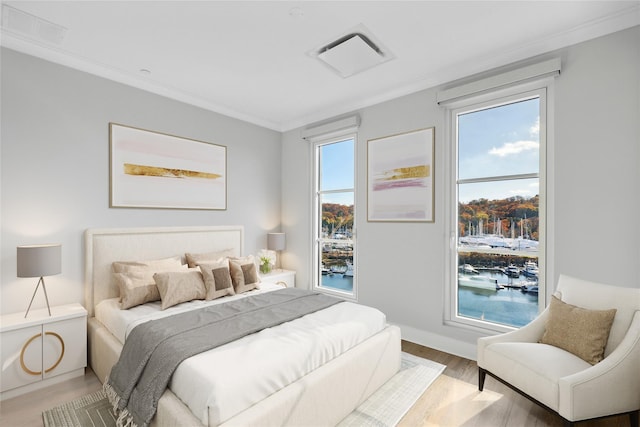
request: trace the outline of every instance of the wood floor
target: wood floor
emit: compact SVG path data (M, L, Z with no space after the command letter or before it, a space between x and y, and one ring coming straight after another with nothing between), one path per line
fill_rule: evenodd
M0 426L5 427L39 427L43 426L42 412L48 409L59 405L96 391L101 389L102 385L91 369L87 368L84 376L74 378L33 392L9 399L0 402Z
M562 426L561 418L543 409L488 376L482 394L477 389L477 364L473 361L404 341L402 345L403 351L444 364L448 367L425 392L418 401L399 423L399 427L440 426L489 427L523 427ZM45 410L100 389L101 385L94 373L88 367L85 376L77 378L15 398L0 402L0 426L13 427L38 427L43 426L41 413ZM580 423L578 427L629 427L628 417L616 417L602 420Z
M399 427L432 426L497 427L522 427L563 426L562 418L538 406L506 386L487 376L483 392L478 392L478 378L476 362L405 341L401 344L403 351L446 365L446 369L423 394L420 399L399 423ZM628 427L630 424L628 416L619 416L596 421L580 422L577 427Z

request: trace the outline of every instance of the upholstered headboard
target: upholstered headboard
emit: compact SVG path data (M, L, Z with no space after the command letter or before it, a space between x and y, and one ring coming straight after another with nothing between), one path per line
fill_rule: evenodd
M94 315L94 307L102 300L119 296L118 289L112 278L111 264L115 261L151 260L180 255L184 258L186 252L196 253L218 251L233 248L237 257L243 254L244 226L203 226L201 227L155 227L135 228L89 229L85 230L85 305L90 317Z

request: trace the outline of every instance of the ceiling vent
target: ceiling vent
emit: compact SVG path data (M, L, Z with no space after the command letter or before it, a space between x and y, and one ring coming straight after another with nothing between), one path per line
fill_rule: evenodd
M344 78L351 76L393 59L393 55L370 35L364 27L361 25L334 41L324 45L310 53Z
M49 43L58 44L62 43L67 31L65 27L45 20L34 15L22 11L7 5L3 3L2 8L2 29L18 35L25 36L29 38Z

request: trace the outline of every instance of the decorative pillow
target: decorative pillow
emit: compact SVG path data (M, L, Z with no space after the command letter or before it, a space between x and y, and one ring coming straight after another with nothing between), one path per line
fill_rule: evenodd
M149 276L141 273L114 273L113 277L119 289L120 297L120 308L124 310L139 305L149 302L161 300L158 289L154 283L149 283ZM154 282L152 276L150 281Z
M610 331L617 309L601 310L590 310L566 303L552 295L546 328L540 342L561 348L579 357L593 365L601 361L604 357L604 352L608 339Z
M204 282L206 290L206 298L204 299L211 300L216 299L228 295L234 295L235 292L230 275L229 262L227 258L221 258L217 260L205 263L199 263L198 266L204 278Z
M241 258L230 258L229 261L231 277L235 291L237 294L246 292L255 289L259 289L259 282L260 282L253 255L251 255Z
M112 267L114 273L113 277L120 292L120 297L121 309L126 309L152 301L157 301L161 299L156 285L153 278L153 274L157 272L186 270L187 266L182 264L179 256L160 260L145 261L113 262Z
M205 253L186 253L185 256L189 267L192 268L196 267L199 263L219 260L221 258L234 256L234 250L231 248L220 251L211 252Z
M180 303L200 299L204 299L206 294L205 286L202 275L199 269L195 268L187 271L155 273L153 276L162 301L162 310Z
M114 273L126 273L129 268L146 267L153 269L160 269L164 271L168 271L175 267L179 268L183 265L180 256L175 256L167 258L155 260L137 261L127 261L113 262L112 266Z

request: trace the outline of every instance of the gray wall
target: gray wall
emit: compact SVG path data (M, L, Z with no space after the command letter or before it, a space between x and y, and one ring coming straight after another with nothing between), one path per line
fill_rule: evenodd
M38 279L16 278L16 245L56 242L62 243L63 258L62 274L45 279L51 305L83 301L83 258L82 235L86 228L153 226L212 225L245 225L245 253L255 253L266 246L266 231L278 230L280 222L280 200L281 134L276 132L22 54L3 48L1 84L1 259L0 314L25 310ZM109 208L109 121L227 146L228 203L226 211ZM33 307L45 307L44 296L40 290Z
M555 81L555 124L554 143L550 146L548 165L553 182L549 192L549 262L554 273L549 288L553 289L558 275L562 273L621 286L640 287L638 268L640 261L640 230L634 217L640 210L640 49L640 26L567 48L539 59L560 55L562 59L562 74ZM403 338L474 359L477 333L444 325L444 268L447 234L445 227L444 189L446 169L445 110L435 105L437 87L357 111L362 119L357 142L357 206L365 207L357 210L358 250L357 276L360 302L377 307L386 313L389 321L403 326ZM436 223L368 223L366 219L366 143L368 139L431 126L436 128L435 193L436 201ZM298 271L297 284L309 287L311 250L310 215L310 147L300 137L300 130L292 130L283 136L283 207L282 226L289 239L285 263Z
M254 253L265 245L266 231L280 228L287 233L287 249L282 255L283 266L297 271L297 283L302 287L310 286L311 149L296 130L282 134L4 49L2 53L1 153L1 313L24 311L37 280L16 278L15 247L21 244L56 242L63 243L63 274L46 279L52 304L82 302L83 261L82 232L89 227L243 224L246 231L245 253ZM549 193L550 216L549 257L555 276L564 273L623 286L640 287L636 266L640 265L640 227L635 226L635 213L640 212L640 50L640 26L555 52L563 59L563 70L555 85L555 134L548 164L554 181ZM474 358L477 333L443 325L444 265L446 242L444 194L445 168L444 110L435 104L435 95L440 88L432 88L358 111L362 118L357 147L357 182L358 260L359 300L385 311L390 322L401 324L405 339ZM111 121L228 146L228 209L224 211L109 209L108 125ZM436 127L436 223L366 223L366 140L431 125ZM36 304L45 306L41 293Z

